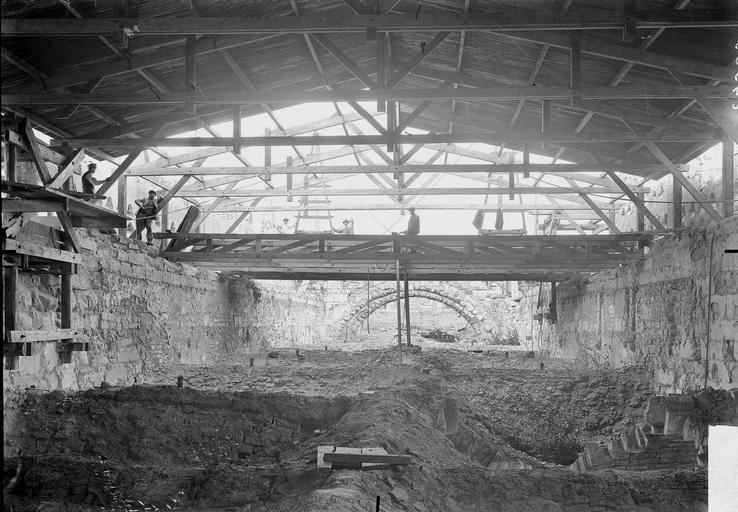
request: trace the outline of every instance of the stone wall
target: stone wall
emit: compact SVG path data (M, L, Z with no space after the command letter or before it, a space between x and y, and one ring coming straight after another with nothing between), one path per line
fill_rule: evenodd
M156 256L155 250L136 241L103 235L86 235L78 230L83 243L83 262L72 279L72 326L83 331L82 341L89 341L89 352L73 352L71 364L61 364L54 342L33 342L33 356L18 358L16 369L4 370L4 418L6 430L12 430L13 412L29 388L40 390L80 390L95 387L104 382L113 385L129 385L140 382L143 372L175 363L203 363L225 358L239 358L274 345L283 346L296 339L315 339L321 336L320 325L316 320L323 313L318 301L300 300L301 294L289 294L242 278L224 277L213 272L170 262ZM53 275L40 275L20 272L18 276L17 307L17 330L57 329L60 325L60 277ZM5 358L3 368L9 368Z
M707 337L708 269L712 258L712 285L710 311L709 376L706 383L712 387L727 389L735 387L738 327L738 255L724 252L729 248L738 248L738 217L733 217L705 228L695 228L677 235L671 235L656 243L645 260L633 265L601 273L589 279L564 283L558 287L557 324L546 323L547 337L541 347L556 354L586 358L590 364L608 367L645 364L651 369L656 392L670 393L703 388L705 384L705 350Z

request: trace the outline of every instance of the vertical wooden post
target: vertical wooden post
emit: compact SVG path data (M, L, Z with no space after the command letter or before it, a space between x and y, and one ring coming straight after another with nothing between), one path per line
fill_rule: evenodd
M72 326L72 314L71 295L72 293L71 282L72 264L64 264L61 276L61 294L60 298L61 302L61 329L70 329Z
M71 275L73 268L73 264L64 264L62 268L60 302L61 300L61 329L70 329L72 326L72 312L71 297L72 293L71 280ZM67 364L72 362L72 351L59 352L59 362L63 364ZM74 341L69 339L60 341L68 341Z
M398 342L399 356L400 364L402 364L402 318L401 305L400 276L400 261L398 258L396 261L396 299L397 307L396 305L397 321L397 330Z
M406 263L404 271L404 302L405 310L406 338L406 342L407 346L411 346L411 336L410 313L410 305L408 272L407 263Z
M16 147L13 143L8 142L6 146L7 150L7 181L16 181L17 171L16 173L17 156Z
M554 325L557 321L557 284L554 280L551 283L551 296L549 309L550 315L550 322Z
M162 215L161 220L162 218L162 229L161 231L165 233L169 231L169 203L167 202L164 206L161 211Z
M3 282L4 298L4 330L3 334L5 342L9 340L8 332L16 329L16 310L17 304L16 297L18 269L16 265L3 267Z
M195 68L195 51L196 39L195 35L186 35L186 41L185 64L185 88L187 99L185 105L185 109L187 112L196 113L196 109L194 103L194 92L196 87Z
M241 105L237 105L233 107L233 136L235 140L241 137ZM232 152L237 155L241 152L241 147L237 144L233 146Z
M551 108L551 100L542 100L541 127L541 131L543 135L544 139L542 146L543 149L549 149L548 138L550 135Z
M727 134L723 139L722 170L722 187L723 211L724 217L729 217L733 215L735 210L734 182L735 176L734 141Z
M672 176L672 205L673 209L672 214L672 225L673 229L678 229L682 227L682 185L676 178Z
M636 231L641 232L645 231L645 219L643 211L638 208L636 222ZM644 251L644 246L642 242L638 242L637 245L639 254L643 255ZM638 199L641 204L645 204L644 201L644 193L638 191L637 195Z
M271 180L271 174L270 170L272 153L271 152L271 145L265 143L264 150L264 165L266 169L266 173L264 178L266 182ZM268 137L271 135L271 130L267 127L265 130L265 136Z
M384 39L387 46L384 53L385 67L385 78L386 84L391 84L393 81L393 77L391 43L390 34L385 32L386 35ZM396 124L395 112L396 106L395 102L391 101L387 101L386 105L387 125L387 129L388 135L392 138L395 132ZM394 152L394 145L391 140L387 146L387 152Z
M16 299L17 281L17 266L11 266L3 267L4 314L3 335L3 342L9 342L9 332L16 329L16 311L17 303ZM18 357L7 356L4 370L14 370L18 368Z
M127 208L127 176L123 175L118 180L118 213L122 216L126 216ZM126 227L118 228L118 233L121 238L125 238L127 235Z
M370 272L368 267L367 274L367 305L366 324L367 334L370 334L370 326L369 322L370 314Z
M580 34L577 32L571 36L571 63L570 86L573 91L573 95L571 101L571 106L575 106L580 102L580 98L578 94L581 83L581 39Z
M378 34L376 42L377 46L376 50L377 70L377 86L380 88L384 88L386 84L385 73L385 40L387 35L386 31ZM386 102L382 100L377 100L377 112L386 112Z
M530 156L529 147L528 143L524 143L523 148L523 164L525 165L523 173L523 178L529 178L530 174L528 165L530 164Z
M286 174L286 188L288 192L287 202L293 202L293 196L289 193L293 188L293 174ZM288 156L286 160L286 165L290 168L293 164L293 156Z

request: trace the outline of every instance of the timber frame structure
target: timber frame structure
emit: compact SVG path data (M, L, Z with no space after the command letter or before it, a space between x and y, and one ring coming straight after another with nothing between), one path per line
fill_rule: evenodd
M391 260L413 279L533 279L554 282L578 272L592 272L638 259L640 247L667 230L681 228L682 190L716 222L735 213L733 142L738 140L734 43L738 38L738 7L728 0L285 0L238 2L227 0L38 0L34 2L7 0L2 11L2 111L6 169L15 165L15 148L31 159L39 174L34 183L16 184L14 171L6 173L2 189L11 198L3 213L56 212L71 251L77 250L73 227L123 228L127 176L138 176L166 191L163 205L178 197L197 208L175 234L158 236L172 240L164 256L227 270L240 270L264 278L354 279L366 277L367 264ZM396 237L286 237L237 235L238 226L251 211L295 211L294 196L381 196L392 203L361 206L365 210L395 208L496 210L478 198L494 194L520 198L520 205L506 205L504 211L539 211L576 237L549 242L525 234L470 237L417 237L418 252ZM104 195L117 185L120 209L116 215L65 188L85 153L117 165L97 194ZM722 194L707 199L683 174L685 163L723 141ZM672 176L674 190L669 226L663 224L643 202L649 180ZM306 102L332 103L336 115L303 125L285 125L277 109ZM638 209L638 234L621 234L612 215L625 199ZM225 234L194 234L206 217L223 212L240 212ZM245 136L240 132L244 118L266 112L276 128L260 136ZM372 187L325 189L325 184L354 176L367 177ZM209 166L206 159L232 151L239 166ZM247 147L264 147L264 161L254 166L241 153ZM282 162L271 162L271 147L290 146L294 154ZM468 187L435 186L444 175L465 178ZM466 195L477 198L461 205L426 197ZM464 149L463 143L487 143L499 148L494 153ZM233 133L222 137L210 125L233 120ZM31 126L52 138L48 148L35 139ZM308 155L305 147L326 145L340 148ZM353 156L356 165L330 165L332 159ZM474 164L448 164L449 154L473 160ZM281 206L259 204L272 196L286 199ZM203 128L209 137L176 137ZM191 147L184 153L168 155L165 147ZM549 157L550 163L531 163L530 154ZM544 198L548 206L523 201L531 196ZM432 157L418 160L419 151L432 151ZM365 134L356 123L368 124L373 132ZM343 135L319 133L339 127ZM393 279L390 269L375 278ZM541 247L553 257L543 262Z

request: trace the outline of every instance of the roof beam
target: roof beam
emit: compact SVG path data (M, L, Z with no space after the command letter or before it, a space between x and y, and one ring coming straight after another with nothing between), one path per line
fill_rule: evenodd
M537 212L542 215L562 210L580 213L571 215L575 218L584 217L588 219L594 218L590 206L577 204L572 205L560 203L559 207L555 208L549 205L534 203L524 203L524 204L502 205L503 212L528 212L533 213ZM234 205L226 209L218 209L213 213L252 212L256 213L267 212L325 211L325 207L307 207L299 205L292 206L274 205L266 205L257 207ZM454 210L474 211L478 210L497 211L497 205L478 203L455 204L441 203L428 203L417 207L423 210ZM358 207L362 210L378 211L387 210L401 210L414 205L406 201L392 204L388 203L362 204ZM357 211L357 204L343 204L331 203L331 211ZM604 211L610 211L611 207L600 206Z
M628 46L606 41L591 41L584 39L582 46L582 52L600 57L669 70L678 70L686 74L720 80L731 84L732 76L730 69L705 63L633 49ZM182 45L106 64L101 63L69 73L55 74L43 81L38 80L25 86L27 92L39 92L61 88L98 79L108 76L136 71L140 69L184 59L185 55L185 47ZM78 23L103 25L107 26L100 33L106 35L111 34L121 27L117 24L122 20L72 20L66 19L34 20L2 19L3 35L9 35L11 30L23 30L30 23L40 22L55 25L73 35L80 35L73 25ZM216 45L212 38L205 37L198 41L194 50L196 56L249 44L280 36L273 33L246 40L242 37L220 37ZM569 37L552 34L539 34L532 40L560 48L570 48ZM281 17L256 19L257 25L268 21L277 26L286 22L299 20L305 17L286 18ZM150 18L148 22L166 23L187 20L196 21L208 18ZM368 25L357 16L357 32L364 32ZM372 16L373 19L397 19L403 17L394 15ZM507 37L520 37L519 33L507 31ZM47 35L47 31L38 26L41 35ZM227 18L229 23L237 22L238 18ZM454 27L458 25L458 17L453 18ZM497 16L491 23L496 27ZM616 24L618 29L622 27L622 22ZM430 26L418 30L431 30ZM203 33L202 28L194 33ZM458 30L469 30L459 26ZM525 36L529 41L531 36Z
M177 197L218 197L222 196L233 197L278 197L291 195L296 196L354 196L393 195L483 195L486 189L476 188L426 188L362 189L294 189L290 191L279 189L258 190L254 189L239 189L230 191L213 189L180 191ZM616 187L590 187L585 189L577 187L516 187L512 188L491 188L489 193L498 194L545 194L550 195L577 194L581 191L585 191L590 194L620 194L621 190Z
M339 145L420 144L435 143L485 143L492 144L504 142L512 143L525 142L547 142L552 144L563 145L606 142L708 142L717 139L712 134L661 134L625 133L601 134L590 136L564 133L545 136L541 133L520 131L519 133L490 132L405 134L393 135L341 135L285 136L222 137L214 138L196 137L164 138L160 137L127 139L96 139L78 138L52 139L52 145L72 144L76 146L109 147L192 147L215 146L294 146Z
M482 164L462 164L430 165L416 164L394 165L314 165L286 166L285 161L269 167L227 167L159 167L148 164L129 169L124 175L131 176L229 175L249 177L264 174L268 171L273 175L318 174L392 174L396 172L417 173L438 172L500 174L513 173L525 173L527 168L531 172L545 172L554 175L562 175L577 179L577 173L601 173L608 169L618 172L653 172L664 169L661 164L627 165L573 164L498 164L494 165ZM593 180L600 180L592 175Z
M618 87L586 87L576 91L566 87L504 86L489 88L430 89L426 88L404 89L350 90L346 89L323 91L204 91L191 100L198 105L228 105L260 103L367 101L385 100L389 101L428 100L505 100L530 99L569 100L576 95L584 99L603 99L622 100L631 99L670 100L682 98L691 99L700 96L710 99L733 99L731 86L690 86L661 84L653 85ZM95 93L66 93L30 94L17 90L3 91L1 99L4 105L23 105L28 106L77 104L98 105L146 105L183 104L188 100L187 93L176 93L156 95L146 93L140 94L118 95Z
M537 31L553 31L622 30L625 23L635 18L638 29L670 28L726 28L738 26L736 15L718 10L667 10L637 11L628 16L608 11L577 13L514 12L475 16L441 15L422 13L416 15L347 15L343 12L291 17L190 17L70 19L56 18L4 18L0 26L4 36L59 36L63 35L86 36L109 35L127 28L137 37L152 35L178 36L204 34L236 35L326 33L364 33L369 28L382 32L477 31L498 32Z

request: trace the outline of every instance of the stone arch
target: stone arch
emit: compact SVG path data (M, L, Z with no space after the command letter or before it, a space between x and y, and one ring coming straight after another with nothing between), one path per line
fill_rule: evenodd
M445 305L467 321L476 336L485 338L499 331L498 325L489 321L483 307L461 290L448 283L428 282L416 282L410 285L409 292L410 298L422 298L438 302ZM356 293L352 293L346 306L339 314L335 326L334 332L336 337L345 336L348 331L356 332L367 317L385 305L396 301L396 283L382 283L370 289L368 301L365 293L360 293L360 288L356 288Z

